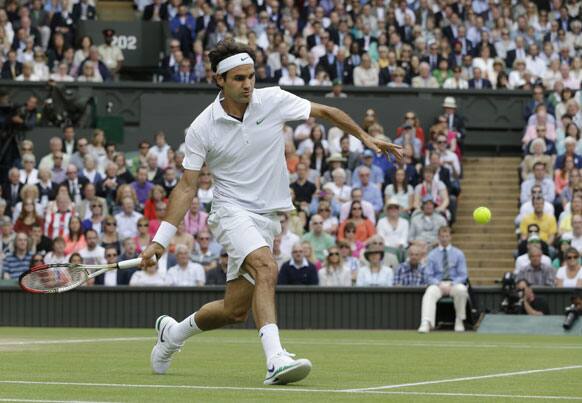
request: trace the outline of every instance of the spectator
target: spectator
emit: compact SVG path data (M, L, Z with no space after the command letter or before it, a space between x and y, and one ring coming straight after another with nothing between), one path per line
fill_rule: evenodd
M59 236L53 240L53 246L52 251L48 252L45 256L44 261L47 264L51 264L68 263L69 259L68 255L65 254L65 239Z
M136 249L139 254L151 243L151 239L154 238L150 235L149 226L149 221L146 217L141 217L137 223L138 235L134 239L136 245Z
M551 265L545 264L542 260L542 252L540 247L534 245L534 246L528 248L528 252L530 263L523 269L517 273L517 280L526 279L529 285L554 287L556 271Z
M43 256L52 251L53 247L53 243L51 239L43 235L42 230L42 226L34 224L32 228L31 232L29 236L31 240L31 251L35 253L40 254Z
M371 87L377 87L379 84L379 70L376 64L372 62L370 55L367 52L361 55L361 64L354 68L353 74L354 86Z
M227 251L221 251L217 267L208 271L206 274L206 285L225 285L227 280L228 256Z
M90 61L83 62L82 74L78 76L76 80L79 82L86 82L99 83L104 81L102 77L96 69L94 64Z
M521 314L536 316L547 315L550 313L548 304L546 300L542 297L536 296L534 292L531 288L531 286L527 279L523 278L518 280L516 285L516 289L522 296L520 300L521 302Z
M415 198L414 205L416 209L420 209L422 201L425 196L430 195L436 207L436 211L442 214L446 214L447 209L449 206L450 201L447 189L445 185L435 173L434 167L429 165L424 167L423 172L423 182L419 183L415 188Z
M412 79L412 87L417 88L438 88L439 84L435 77L432 76L430 70L430 65L425 62L421 62L419 69L419 75Z
M468 81L462 77L462 70L461 66L454 66L452 69L452 76L447 78L446 79L443 84L442 87L446 89L468 89L469 87Z
M190 261L190 252L186 245L180 244L176 246L176 254L177 264L174 266L168 269L166 276L168 284L174 286L203 286L206 281L205 271L202 265Z
M104 29L103 31L104 43L98 47L99 54L103 62L116 81L119 77L119 73L123 65L124 59L123 53L120 47L113 44L113 38L116 32L112 29Z
M14 224L14 231L18 233L23 233L30 237L34 224L42 227L44 223L43 218L37 214L35 206L35 201L31 198L25 198L22 203L22 208L20 213Z
M556 287L561 288L578 288L582 287L582 272L579 260L580 259L580 255L577 249L573 247L569 247L566 251L565 256L565 265L558 270L556 274Z
M423 253L422 248L418 245L411 245L408 251L408 259L404 262L400 264L396 272L394 285L401 286L413 286L418 287L427 285L426 270L426 266L423 262Z
M325 263L318 273L319 281L319 286L342 287L348 287L352 285L351 270L343 261L338 246L334 245L328 249Z
M339 222L336 216L332 215L332 209L330 203L326 200L320 200L317 210L317 214L321 216L323 220L323 230L333 236L335 236L337 232Z
M107 216L104 221L104 225L102 228L101 240L101 244L105 249L110 248L114 248L120 254L121 247L117 230L117 222L113 216Z
M338 78L337 78L332 81L332 91L325 94L326 99L327 98L347 98L348 96L347 94L343 92L342 80Z
M195 236L199 232L203 230L207 230L208 228L207 224L208 214L200 209L200 203L198 198L194 197L191 205L189 210L186 214L184 219L185 231Z
M0 75L2 79L9 80L14 80L22 74L23 64L17 60L17 53L13 50L9 50L7 56L6 61L2 65L2 69Z
M29 185L36 185L38 182L38 171L35 167L35 162L36 160L34 154L28 153L22 156L23 169L20 170L20 182L23 185L31 184Z
M295 200L300 203L311 203L312 197L316 190L316 186L311 182L307 179L308 169L305 163L299 163L297 166L297 178L290 186L293 190L295 194Z
M468 81L469 88L474 89L492 89L492 83L487 79L482 77L482 70L478 67L474 67L473 70L473 78Z
M44 232L46 236L52 239L57 236L64 237L68 236L68 224L71 218L74 214L73 207L69 196L66 194L60 194L55 198L56 211L47 210L44 221Z
M185 84L192 84L196 82L197 78L192 68L191 61L188 59L182 59L179 63L179 69L172 75L171 80L173 82Z
M514 274L518 274L530 264L530 259L529 252L534 248L541 248L543 254L541 258L542 264L551 265L552 261L549 256L549 248L548 244L541 240L539 236L539 227L534 224L529 227L537 227L538 231L534 231L532 230L526 241L520 241L518 248L518 256L515 262Z
M451 231L449 227L445 226L438 229L438 246L429 253L427 260L426 277L429 285L424 294L422 301L421 324L418 330L419 333L427 333L436 326L436 305L439 299L444 296L449 296L453 297L456 316L455 323L455 332L461 332L465 330L463 322L466 317L466 304L469 297L467 288L465 284L467 280L467 268L464 253L459 249L451 245Z
M99 239L97 231L93 229L88 229L84 235L86 243L86 246L78 251L79 254L82 258L84 264L93 265L100 265L105 264L105 249L99 245Z
M308 241L313 248L317 261L322 262L325 260L325 254L328 248L335 244L333 237L324 231L323 226L323 216L316 214L311 217L310 224L310 231L305 234L302 239L304 241Z
M529 179L533 171L534 164L538 162L542 162L546 168L546 174L550 175L554 174L550 171L552 170L553 160L552 156L546 154L547 147L543 139L537 138L530 142L528 147L529 151L529 154L525 156L524 160L522 161L521 174L522 181L525 181Z
M551 203L555 200L555 187L553 181L546 176L546 166L542 161L534 163L533 168L533 177L522 182L520 194L520 201L522 204L528 201L530 197L532 189L534 185L539 185L542 190L543 198L547 201Z
M116 220L118 225L118 232L121 238L133 237L137 236L137 222L143 215L135 211L135 205L134 200L130 197L125 197L122 201L122 211L114 216Z
M392 268L385 266L382 262L384 258L384 249L380 246L370 245L366 250L364 254L365 258L369 263L360 268L357 275L356 286L365 287L377 286L382 287L389 287L393 286L394 276Z
M32 256L30 250L28 238L25 233L17 233L15 237L13 252L8 254L4 259L2 269L3 279L17 279L24 272L28 270Z
M95 277L95 285L112 286L117 286L118 284L119 270L112 270L105 273ZM119 261L118 257L119 253L117 248L113 247L105 247L105 256L106 264L115 264Z
M211 233L206 230L199 232L196 237L196 241L193 254L192 253L191 259L192 261L201 265L204 267L205 273L217 266L217 261L219 257L220 250L215 248L211 248Z
M387 200L394 198L396 199L403 214L410 214L414 208L414 190L408 182L405 171L401 168L397 168L394 172L393 177L390 184L385 188L384 197Z
M537 224L540 229L539 237L550 245L554 243L553 242L557 233L557 224L554 216L544 213L544 199L536 195L532 201L534 212L525 216L521 223L520 228L521 240L527 239L527 229L530 224Z
M303 246L298 243L292 246L292 257L288 262L284 263L279 272L278 279L278 285L318 285L319 281L316 267L304 256Z
M439 214L435 214L435 204L433 198L429 193L422 198L422 204L421 206L422 214L414 215L411 221L409 236L410 242L423 241L430 245L433 245L437 243L437 237L439 229L447 224L445 218Z
M144 21L167 21L169 16L168 15L168 4L160 0L153 0L153 2L144 8L142 17Z
M408 221L400 216L400 206L398 200L393 198L387 200L385 207L385 211L386 215L378 221L376 228L379 235L383 238L385 247L393 250L398 254L404 253L404 251L408 246L408 239L409 225Z
M140 270L136 270L132 275L129 282L129 286L163 286L167 285L166 276L158 270L158 265L151 265L145 268L147 269Z
M65 254L69 255L75 252L79 252L79 251L87 246L80 219L77 215L72 215L69 221L68 228L68 232L65 238Z

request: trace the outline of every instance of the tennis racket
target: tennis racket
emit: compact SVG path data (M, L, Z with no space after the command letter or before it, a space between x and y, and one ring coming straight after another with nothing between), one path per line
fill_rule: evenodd
M142 260L141 258L119 261L118 263L101 265L91 265L64 263L50 264L42 264L34 266L19 277L19 284L22 289L30 293L62 293L73 289L100 275L112 270L137 268L140 264Z

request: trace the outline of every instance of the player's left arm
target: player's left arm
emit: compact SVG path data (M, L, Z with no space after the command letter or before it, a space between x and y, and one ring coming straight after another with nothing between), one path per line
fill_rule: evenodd
M346 133L348 133L359 139L366 147L378 153L392 154L400 162L402 158L402 147L373 137L367 133L347 114L338 108L326 105L311 102L311 109L310 116L327 120L331 122Z

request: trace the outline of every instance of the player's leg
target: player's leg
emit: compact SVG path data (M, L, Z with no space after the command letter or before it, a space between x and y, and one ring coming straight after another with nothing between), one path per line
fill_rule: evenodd
M423 296L422 303L421 320L421 324L419 328L418 327L418 332L423 333L428 333L431 327L434 327L435 323L436 311L436 305L438 301L442 296L442 292L440 288L436 285L430 285L426 290Z
M267 372L264 383L269 385L276 384L285 384L303 379L308 375L311 369L311 362L306 359L293 359L294 355L286 352L281 345L278 328L276 320L275 290L277 279L278 269L269 247L263 247L248 255L242 268L255 279L254 297L252 302L255 321L264 351L267 365Z

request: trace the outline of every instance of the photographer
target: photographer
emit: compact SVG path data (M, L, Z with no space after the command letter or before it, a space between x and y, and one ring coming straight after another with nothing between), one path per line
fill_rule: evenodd
M526 279L521 279L516 283L516 288L520 296L520 304L522 308L520 314L525 314L535 316L549 315L549 307L547 301L542 297L536 296L529 283Z
M32 94L27 100L25 104L20 107L16 109L16 113L12 118L12 122L18 131L27 131L33 129L37 125L38 121L38 98Z

